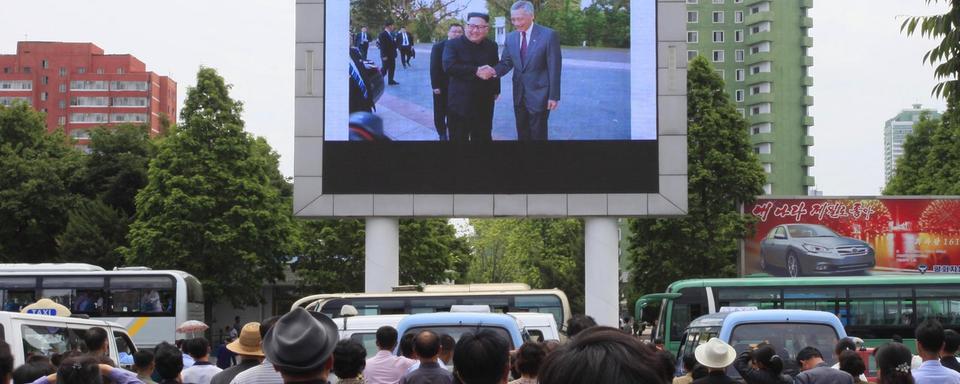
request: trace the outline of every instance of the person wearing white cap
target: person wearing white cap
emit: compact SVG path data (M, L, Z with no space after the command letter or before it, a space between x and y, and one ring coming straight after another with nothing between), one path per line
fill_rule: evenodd
M718 338L711 338L707 343L697 346L694 352L697 362L708 369L708 376L695 380L692 384L732 384L736 382L726 374L726 368L730 366L735 360L737 356L736 352L733 347Z

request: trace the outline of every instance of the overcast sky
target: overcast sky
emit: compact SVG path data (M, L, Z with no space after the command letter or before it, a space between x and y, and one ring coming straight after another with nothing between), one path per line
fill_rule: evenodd
M109 53L131 53L146 63L149 70L171 77L179 83L179 107L200 65L216 68L234 87L231 96L245 103L244 117L248 131L265 138L281 155L281 172L293 175L293 75L295 10L294 0L169 0L162 2L139 0L31 0L4 3L4 13L8 15L0 25L0 54L14 54L18 40L93 42ZM898 33L903 15L924 15L945 9L945 5L927 6L923 0L817 0L812 8L815 64L813 68L815 105L813 109L816 165L812 171L819 189L828 195L877 195L883 184L882 130L884 122L915 102L943 110L945 103L929 96L934 82L932 68L921 63L922 54L936 43Z

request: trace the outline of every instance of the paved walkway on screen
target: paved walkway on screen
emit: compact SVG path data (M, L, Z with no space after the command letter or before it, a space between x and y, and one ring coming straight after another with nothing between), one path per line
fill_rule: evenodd
M564 48L563 52L563 65L560 108L549 117L549 134L551 140L593 140L630 139L629 51L621 49L581 48ZM377 112L384 120L386 134L397 140L438 140L433 121L433 100L429 77L429 61L431 44L418 44L416 48L416 57L409 68L403 68L399 61L395 79L402 84L395 86L389 86L377 104ZM511 73L501 80L501 99L496 103L493 136L495 140L516 140L516 134L513 107ZM379 64L379 53L373 45L367 54Z

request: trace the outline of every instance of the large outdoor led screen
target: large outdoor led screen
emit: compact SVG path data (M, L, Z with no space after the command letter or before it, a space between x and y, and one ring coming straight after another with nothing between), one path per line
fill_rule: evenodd
M532 13L511 1L463 0L448 2L413 2L414 12L398 12L386 2L326 1L322 13L298 16L298 22L324 20L323 71L323 194L509 194L658 193L658 79L657 0L635 0L618 7L607 1L536 2Z

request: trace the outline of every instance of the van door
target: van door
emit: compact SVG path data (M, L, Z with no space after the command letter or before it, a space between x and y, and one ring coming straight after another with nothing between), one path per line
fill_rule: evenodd
M57 321L31 320L19 320L12 322L12 327L16 327L16 330L9 330L14 334L19 335L19 349L13 353L25 361L31 356L38 355L51 357L55 354L61 354L75 350L80 351L85 350L82 341L70 336L65 322Z

